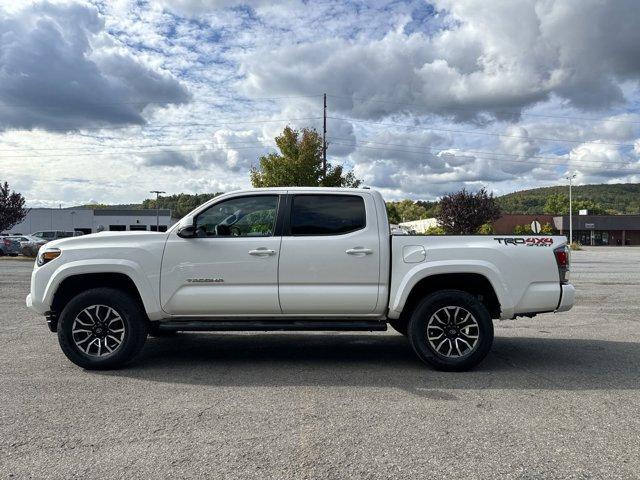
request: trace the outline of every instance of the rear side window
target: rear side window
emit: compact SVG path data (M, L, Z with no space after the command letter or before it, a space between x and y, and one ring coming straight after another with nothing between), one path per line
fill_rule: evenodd
M364 228L366 224L365 206L363 197L352 195L295 195L293 199L290 222L292 235L337 235L349 233Z

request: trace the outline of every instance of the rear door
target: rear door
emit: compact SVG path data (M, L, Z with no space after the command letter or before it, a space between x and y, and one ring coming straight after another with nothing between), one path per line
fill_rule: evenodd
M362 194L349 193L341 194L294 194L289 197L289 210L284 222L284 235L282 239L279 270L279 294L281 307L284 314L316 315L339 315L344 314L361 315L374 313L377 304L380 268L380 250L377 218L373 197L364 191Z

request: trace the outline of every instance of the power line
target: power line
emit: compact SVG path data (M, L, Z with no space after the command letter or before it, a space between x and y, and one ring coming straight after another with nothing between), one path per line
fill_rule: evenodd
M219 127L233 125L255 124L266 123L289 122L297 121L316 120L322 119L324 117L301 117L303 118L270 119L247 121L232 121L221 123L217 122L213 123L202 123L198 122L178 123L154 125L148 124L134 124L115 126L105 126L73 129L75 128L41 128L35 127L29 131L40 130L48 132L57 132L55 131L67 132L93 130L112 130L121 129L144 128L150 129L163 128L188 127ZM19 128L13 130L25 130L25 128Z
M604 118L594 118L559 115L538 114L504 110L495 110L490 108L480 109L471 107L453 106L448 106L443 109L461 110L464 111L482 111L494 113L498 113L511 115L526 116L561 119L585 121L604 122L609 122L640 125L640 121L616 120ZM403 106L426 107L423 105L414 103L396 102L381 100L374 100L363 97L355 97L349 96L328 94L329 97L350 99L354 100L358 100L362 102L387 104L399 106ZM433 115L438 115L434 112L429 112ZM627 113L637 113L635 112L624 112Z
M465 155L464 152L459 152L450 155L459 158L463 156L473 157L475 159L489 160L498 162L514 163L547 166L566 166L565 164L561 163L538 162L525 160L512 160L499 158L478 156L476 155ZM371 147L355 144L357 143L349 143L333 142L337 145L357 147L370 149L417 154L424 154L424 152L412 150L396 149L397 148L391 149L376 147ZM620 172L631 173L638 173L640 169L637 170L629 169L625 171L624 170L616 170ZM571 165L582 164L583 160L571 161ZM435 158L446 160L446 156L440 156ZM584 167L593 167L593 165L580 165ZM620 164L629 165L625 162L615 162ZM608 165L613 164L611 161Z
M366 143L370 143L383 146L390 146L423 149L430 151L435 151L442 152L448 148L433 147L416 145L396 144L378 142L367 140L355 140L359 146L361 142ZM460 149L467 153L505 156L518 157L523 157L523 155L501 152L483 151L464 149ZM537 155L528 155L527 158L545 159L552 160L562 160L562 157L541 156ZM332 137L330 139L335 139L343 141L352 141L348 138ZM613 164L617 163L626 164L629 162L605 162L608 164ZM380 151L384 149L380 147ZM454 149L457 147L449 147ZM602 162L594 162L601 164Z
M462 130L448 129L432 127L426 127L403 124L350 119L330 116L327 118L347 122L371 124L393 127L401 127L413 130L440 131L442 132L468 134L499 137L524 139L529 140L552 141L556 142L579 143L590 143L590 141L570 139L552 138L536 137L485 132ZM597 144L602 145L628 147L634 148L634 144L629 144L605 142L596 142Z
M164 103L164 104L177 106L193 104L205 104L209 105L217 103L215 101L195 100L191 100L183 102L178 102L174 99L165 98L167 99L154 99L142 101L103 102L75 102L72 100L62 100L68 103L64 105L40 104L14 104L0 103L0 108L23 108L46 109L69 109L70 105L86 107L107 106L130 105L148 105ZM236 98L231 99L234 101L241 102L273 101L285 99L310 98L321 97L324 94L315 94L311 95L299 95L272 97Z
M84 153L62 154L30 155L9 156L5 155L0 156L0 159L29 158L37 159L44 158L67 157L104 156L102 155L111 156L141 154L146 156L171 153L192 152L196 152L207 153L213 150L199 149L170 149L172 150L150 151L129 151L107 152L92 152ZM254 146L234 147L232 150L257 149L273 149L273 146L259 145Z

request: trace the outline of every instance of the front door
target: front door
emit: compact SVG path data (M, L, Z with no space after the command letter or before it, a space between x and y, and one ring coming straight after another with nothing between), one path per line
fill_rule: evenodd
M180 316L247 315L272 315L281 313L278 297L278 267L281 237L275 231L280 196L272 194L257 194L229 198L216 203L196 216L194 222L197 233L196 238L180 238L174 230L168 239L163 257L161 276L161 300L163 308L169 314Z
M280 301L283 313L288 314L345 315L362 315L374 313L377 305L380 269L380 241L373 197L365 191L361 194L292 194L289 218L285 220L285 232L282 242L279 273L280 289Z

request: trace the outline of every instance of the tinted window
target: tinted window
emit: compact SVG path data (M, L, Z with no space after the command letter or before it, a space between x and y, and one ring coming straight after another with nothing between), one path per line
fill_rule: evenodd
M204 237L253 237L272 236L275 228L278 196L274 195L261 195L257 196L234 198L215 204L197 216L196 221L197 236Z
M336 235L348 233L364 228L366 224L364 199L359 196L335 195L298 195L293 198L291 217L291 234L296 235Z

